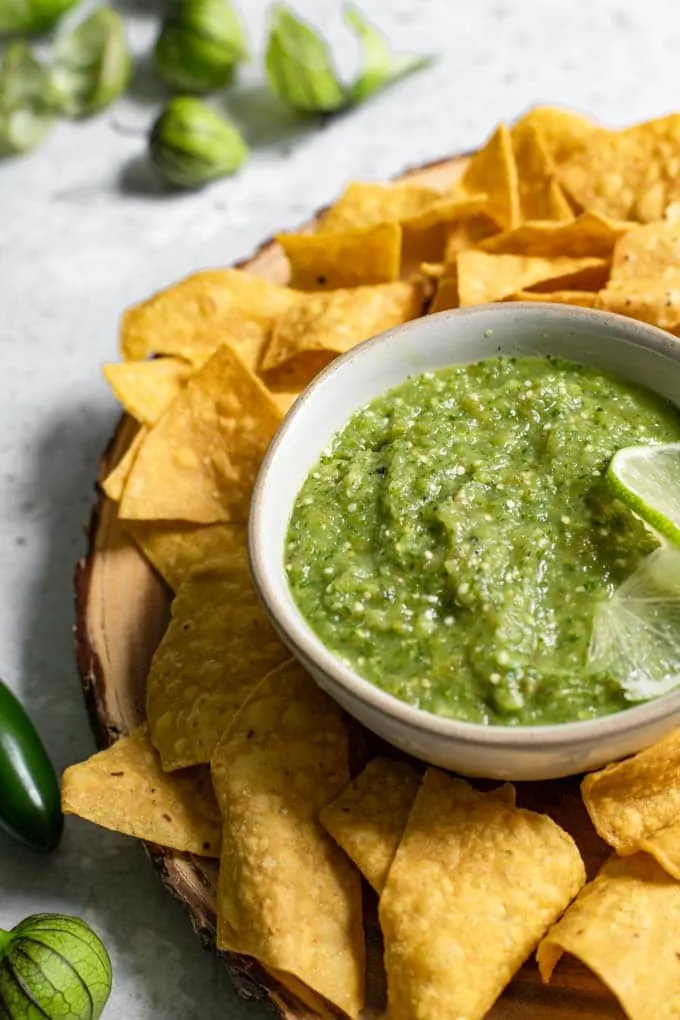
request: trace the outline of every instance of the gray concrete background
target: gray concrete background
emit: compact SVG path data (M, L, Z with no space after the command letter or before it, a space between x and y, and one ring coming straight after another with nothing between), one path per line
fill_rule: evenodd
M243 123L254 154L241 175L197 194L170 195L155 183L143 161L144 140L115 129L145 130L162 94L142 65L130 96L96 120L76 125L60 124L37 154L0 165L0 675L25 698L59 769L93 751L71 651L72 567L84 548L83 528L90 507L98 457L110 434L117 410L100 377L99 364L116 358L116 323L122 308L194 269L233 262L277 229L295 226L334 196L349 177L388 177L407 167L480 144L499 119L512 118L538 101L567 104L615 126L680 108L680 14L673 0L474 0L361 0L361 9L402 49L436 53L439 63L362 108L323 126L287 115L266 93L254 66L224 100ZM115 962L115 989L106 1015L127 1020L257 1018L263 1011L237 1001L221 968L201 949L181 908L167 896L135 841L69 819L62 847L51 857L38 857L0 837L0 926L7 928L31 911L56 910L81 913L102 932ZM295 8L318 24L337 47L342 68L351 73L355 48L341 21L339 0L295 0ZM136 51L143 55L154 37L158 13L150 6L121 0ZM253 41L261 51L266 0L241 0Z

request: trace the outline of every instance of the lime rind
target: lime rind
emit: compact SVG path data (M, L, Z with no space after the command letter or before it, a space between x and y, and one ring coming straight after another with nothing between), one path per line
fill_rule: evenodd
M608 484L615 495L660 534L676 545L680 546L680 443L625 447L616 453L610 462L606 475Z

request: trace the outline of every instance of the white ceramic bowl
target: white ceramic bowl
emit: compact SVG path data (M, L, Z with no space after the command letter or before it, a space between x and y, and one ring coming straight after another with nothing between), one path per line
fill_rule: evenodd
M660 330L620 316L560 305L506 302L426 316L374 338L333 362L295 403L275 437L262 466L253 496L249 529L249 550L254 580L263 605L280 636L325 691L369 729L418 758L472 776L525 780L553 778L592 769L646 747L680 723L680 691L623 712L595 720L536 727L486 726L444 719L410 706L360 677L326 648L302 616L291 596L284 569L284 542L294 501L304 480L333 435L357 409L414 374L497 355L553 355L585 363L647 387L675 403L680 395L680 343Z

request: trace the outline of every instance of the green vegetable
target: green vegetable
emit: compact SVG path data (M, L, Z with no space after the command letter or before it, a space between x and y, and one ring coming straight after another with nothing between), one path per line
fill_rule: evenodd
M170 182L184 188L197 188L215 179L234 173L244 162L248 154L248 148L236 128L201 100L188 96L181 96L171 101L154 124L149 139L149 147L151 162L160 174Z
M44 138L52 125L51 89L49 76L25 42L15 42L8 47L0 66L0 155L27 152L37 147Z
M680 548L667 543L642 559L635 570L615 590L611 598L597 602L593 618L587 664L589 673L600 672L614 677L629 703L642 702L677 690L680 682Z
M80 918L58 914L39 914L27 918L10 931L0 930L0 1017L22 1020L98 1020L110 995L112 978L111 962L103 943L90 927Z
M79 0L0 0L0 35L7 34L29 35L42 32L49 28L67 11L76 5Z
M63 825L59 785L53 768L38 734L19 702L8 688L0 681L0 825L16 837L35 849L50 850L56 846L61 836Z
M287 105L304 112L333 112L346 105L347 97L345 89L335 73L328 49L318 34L309 26L297 18L282 5L278 4L273 7L269 39L266 52L265 69L271 89L280 100Z
M221 88L231 81L236 65L249 57L244 31L238 16L228 0L175 0L172 12L164 23L156 44L154 57L156 73L170 87L184 92L205 93Z
M367 23L356 8L348 7L345 12L345 18L349 26L356 34L362 49L362 68L350 91L350 101L355 104L365 101L378 91L395 81L411 73L428 65L431 61L432 57L392 53L384 37Z
M106 6L98 9L71 32L56 40L52 73L52 80L59 108L70 117L87 117L109 106L126 88L131 75L132 62L122 19L118 13Z
M606 479L614 495L625 503L655 530L675 544L680 546L680 443L672 443L624 447L615 453L607 468Z
M430 57L392 53L382 35L368 24L355 7L346 8L345 17L349 27L356 35L362 48L362 69L351 88L346 89L336 75L328 49L319 35L309 26L298 19L283 6L278 4L274 7L266 58L266 72L272 91L287 105L305 112L333 112L349 105L361 103L386 86L404 76L430 63Z

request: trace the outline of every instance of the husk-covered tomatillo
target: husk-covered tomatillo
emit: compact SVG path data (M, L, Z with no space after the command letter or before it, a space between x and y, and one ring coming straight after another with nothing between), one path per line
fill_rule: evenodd
M0 156L27 152L37 147L44 139L53 124L53 93L49 75L25 41L15 41L6 48L0 66Z
M33 1020L38 1017L48 1020L98 1020L109 998L112 981L111 962L107 951L100 939L84 920L68 915L44 913L28 917L10 931L0 930L0 1015L15 1020Z
M239 17L228 0L175 0L170 13L163 25L155 46L154 61L157 74L170 87L182 92L202 94L222 88L231 81L236 65L249 57L245 36Z
M132 61L122 17L113 8L100 7L79 24L72 32L58 36L55 46L52 71L52 84L58 106L67 116L77 118L90 116L107 107L125 90L131 77Z
M244 162L248 154L248 147L238 131L232 124L201 100L188 96L180 96L171 101L154 124L149 139L149 151L152 164L165 179L179 187L196 188L212 180L234 173Z
M0 0L0 35L31 35L43 32L50 28L58 21L60 17L77 4L79 0Z

